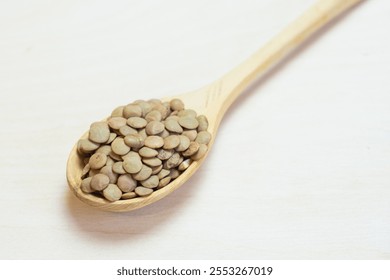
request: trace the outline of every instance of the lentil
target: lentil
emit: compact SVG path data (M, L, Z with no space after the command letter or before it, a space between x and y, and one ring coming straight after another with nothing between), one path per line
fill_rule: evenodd
M146 133L149 135L155 135L160 133L163 132L164 128L164 124L158 121L152 121L147 124L145 130L146 128Z
M176 151L181 152L187 150L190 144L190 140L187 136L181 135L177 136L179 137L180 142L178 146L176 147Z
M124 140L126 144L127 145L132 148L140 148L144 145L144 141L143 137L139 134L138 133L136 134L132 134L125 136Z
M123 169L127 172L131 174L137 173L141 170L142 166L142 164L141 160L135 157L128 157L130 158L126 158L123 162Z
M126 119L122 117L113 117L108 120L108 124L110 128L117 130L121 127L126 125Z
M199 124L196 118L187 116L184 116L180 118L178 122L179 122L180 126L187 129L193 129L197 128Z
M155 149L152 149L148 147L144 147L139 150L139 155L143 157L150 158L150 157L154 157L159 154L158 153Z
M126 145L123 138L122 137L118 137L112 142L111 147L113 152L118 155L124 155L126 154L130 151L130 147Z
M138 105L132 104L128 104L130 105L125 106L123 110L123 116L127 119L131 117L141 117L142 115L142 108Z
M166 149L171 149L175 148L180 144L180 140L179 136L175 135L170 135L164 139L164 144L163 148Z
M109 184L103 191L103 194L106 199L112 202L119 200L121 198L122 194L121 190L119 189L117 185L113 184Z
M132 177L130 174L125 174L118 177L117 185L121 190L121 191L125 193L127 192L131 192L136 188L137 184L137 183Z
M167 130L172 132L181 133L183 132L183 128L179 125L178 120L174 119L170 119L166 121L165 122L165 126Z
M100 191L104 189L108 186L109 182L109 178L107 175L101 174L100 173L93 176L92 176L91 180L90 185L93 190Z
M90 157L89 162L90 168L95 169L99 169L103 167L106 164L107 160L107 155L106 155L102 153L95 153Z
M144 145L150 148L160 148L164 145L164 141L162 137L156 136L149 136L145 139L144 144Z
M95 191L91 188L90 184L92 179L92 177L88 177L88 178L83 179L81 183L81 187L82 191L86 193L91 193Z
M148 188L152 189L156 187L159 183L159 178L155 175L152 176L147 179L148 180L141 181L142 186Z
M153 191L153 189L143 187L139 186L141 187L137 187L135 190L135 193L140 196L146 196L150 195Z
M150 177L152 173L152 169L149 167L143 164L139 172L133 175L133 178L138 181L142 181L145 180Z
M127 123L130 127L138 129L140 128L144 128L147 124L147 121L144 119L140 117L130 117L127 121Z
M206 145L210 142L211 138L211 134L209 132L205 131L200 131L197 136L195 140L197 143L202 144L206 144Z
M113 170L112 166L107 166L107 165L102 168L101 167L100 173L105 175L109 177L109 182L110 184L114 184L117 183L118 175L118 174L113 172Z
M96 143L104 143L108 141L110 136L110 130L108 124L105 122L95 122L90 126L89 135L89 140L90 140Z
M199 132L202 131L207 131L208 127L209 123L208 125L208 121L207 118L203 115L201 115L196 118L199 124L197 129Z
M183 132L182 135L188 137L190 141L194 141L196 139L197 135L197 131L195 130L187 130Z
M123 193L121 197L121 199L129 199L137 197L137 194L134 192L129 192L127 193Z
M118 161L117 163L116 161L112 167L112 170L117 174L126 174L126 172L123 167L123 163L122 161Z

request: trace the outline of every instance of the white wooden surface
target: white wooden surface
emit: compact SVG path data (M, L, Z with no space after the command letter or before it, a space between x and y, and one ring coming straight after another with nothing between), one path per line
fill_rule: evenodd
M248 56L310 5L313 0L168 1L0 1L0 100L1 148L0 177L0 259L302 259L390 259L390 39L388 35L390 1L368 0L329 27L246 92L228 112L207 162L189 182L171 196L151 206L132 212L122 214L101 212L84 205L71 195L67 188L65 170L67 156L73 144L92 122L106 116L114 107L134 100L170 95L196 89L217 78Z

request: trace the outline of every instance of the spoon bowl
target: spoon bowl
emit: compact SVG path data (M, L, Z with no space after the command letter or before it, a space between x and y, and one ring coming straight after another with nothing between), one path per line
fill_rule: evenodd
M286 28L262 48L237 67L218 80L205 87L193 92L160 99L165 102L174 98L178 98L182 100L187 108L195 110L198 115L204 114L209 122L208 130L212 136L206 155L198 161L194 161L181 175L164 187L155 191L148 196L110 202L105 199L92 194L85 193L80 189L82 172L84 165L82 156L77 151L77 143L71 150L67 164L67 181L72 192L82 201L99 209L116 212L123 212L137 209L157 201L161 199L180 187L196 172L206 158L214 143L219 125L224 115L230 106L244 89L259 76L264 74L314 33L341 13L362 0L320 0L295 21ZM87 132L80 138L88 138Z
M124 212L137 209L159 200L174 191L186 182L197 170L201 166L214 142L219 122L212 118L213 114L206 108L211 108L206 105L211 105L210 101L200 99L199 96L206 96L209 89L205 88L195 92L175 96L168 98L162 98L162 101L168 101L174 98L180 98L188 108L195 110L199 114L206 115L209 121L209 125L208 132L211 132L212 137L208 145L208 150L204 157L197 161L193 161L189 167L177 178L164 187L153 192L151 195L143 197L138 197L126 200L122 200L111 202L101 197L91 194L84 193L80 187L82 179L82 171L84 166L83 157L77 152L77 143L72 149L67 164L67 178L68 184L72 192L82 201L90 205L98 208L104 210L116 212ZM82 139L88 138L88 132L85 132L81 138Z

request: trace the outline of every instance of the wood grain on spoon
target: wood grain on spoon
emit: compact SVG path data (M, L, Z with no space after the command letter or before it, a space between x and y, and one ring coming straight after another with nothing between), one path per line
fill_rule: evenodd
M209 151L214 142L220 122L229 107L250 83L265 73L292 51L299 46L314 33L340 14L362 0L321 0L315 4L300 17L286 28L266 45L237 67L218 80L199 90L184 94L170 97L162 98L164 102L178 97L185 103L186 107L194 110L199 114L205 114L210 122L208 131L213 135L209 146ZM207 155L201 159L192 163L185 172L166 186L154 192L148 196L110 202L94 195L85 193L80 189L82 170L84 166L82 158L77 151L77 145L75 145L70 154L67 165L67 178L70 189L79 199L88 204L103 210L118 212L130 211L147 205L157 201L174 191L186 182L202 164ZM81 138L87 138L87 132Z

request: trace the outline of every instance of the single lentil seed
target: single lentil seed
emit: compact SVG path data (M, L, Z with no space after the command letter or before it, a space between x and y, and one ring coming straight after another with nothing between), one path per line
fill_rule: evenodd
M161 104L162 103L160 99L152 98L154 99L150 99L146 102L148 102L154 106L154 105Z
M186 150L182 153L184 157L185 156L188 157L188 156L192 156L193 155L198 151L200 144L196 142L191 142L187 150Z
M176 166L177 168L183 161L184 159L181 155L179 159L179 160Z
M123 116L123 112L124 106L120 106L116 108L112 111L111 116L114 117L121 117Z
M174 111L170 116L165 119L165 121L174 120L178 121L179 119L180 118L176 115L171 115L177 113L177 111Z
M155 135L161 133L164 129L165 128L163 123L156 121L152 121L147 124L145 129L147 134L150 135Z
M138 181L142 181L145 180L150 177L152 173L152 169L149 167L143 164L141 170L137 173L133 175L133 178Z
M147 136L146 131L147 130L143 129L138 132L138 133L143 140L143 141L147 138L148 134Z
M125 155L122 156L122 159L125 160L128 158L136 158L140 160L141 160L141 157L138 152L132 151L131 151Z
M180 171L184 171L185 170L189 167L191 163L191 159L187 159L185 160L178 166L178 170Z
M138 129L143 128L147 125L147 121L144 119L140 117L130 117L127 121L127 123L130 127Z
M180 139L179 136L175 135L170 135L164 139L164 144L163 149L173 149L177 147L180 143Z
M171 102L163 102L162 105L166 108L167 112L166 116L165 117L169 116L171 112L170 103Z
M126 174L126 172L123 167L123 163L122 161L118 161L117 163L116 161L112 167L113 171L118 174Z
M147 165L151 167L156 167L162 164L162 161L160 159L156 158L146 158L142 159L142 162Z
M120 127L119 132L122 136L126 136L132 134L137 134L137 130L127 125Z
M199 132L202 131L207 131L209 125L206 116L202 115L201 115L196 118L198 121L199 125L197 129Z
M202 158L203 158L206 153L208 149L207 145L203 144L200 144L199 147L198 151L193 155L191 157L192 160L198 160Z
M89 153L94 151L99 148L100 145L91 141L88 139L81 139L78 141L78 145L77 148L80 153Z
M178 112L178 114L179 117L185 117L183 116L194 118L196 118L197 114L194 110L190 109L185 109Z
M132 148L141 148L144 144L144 140L141 135L137 133L138 134L132 134L125 136L124 140L126 145L127 145Z
M135 190L135 193L140 196L146 196L150 195L153 191L153 189L151 189L143 187L139 186L141 187L137 187Z
M95 169L99 169L103 167L106 164L107 160L107 155L102 153L94 153L90 158L89 162L90 168Z
M131 158L126 158L123 162L123 167L125 171L131 174L138 173L141 169L143 165L142 164L141 160L135 157L129 157Z
M190 144L190 140L187 136L181 135L177 136L179 137L180 142L178 146L176 147L176 151L181 152L182 152L188 149L188 148Z
M132 104L128 104L130 105L125 106L123 110L123 116L127 119L131 117L141 117L142 115L142 108L138 105Z
M106 199L112 202L119 200L121 198L122 194L121 190L119 189L117 185L113 184L109 184L103 191L103 194Z
M122 117L111 117L113 118L109 118L108 123L109 127L116 130L119 130L119 128L125 125L126 125L126 119Z
M119 137L113 141L111 145L112 151L118 155L123 155L127 154L130 150L130 147L126 145L123 138Z
M165 138L169 136L170 134L165 128L161 133L157 134L159 136L163 138Z
M145 139L144 144L144 145L150 148L156 149L154 148L161 148L164 144L164 139L158 136L149 136Z
M184 103L179 99L172 99L170 102L170 106L173 112L174 111L179 111L184 110Z
M187 116L182 116L184 117L180 117L179 121L178 121L181 127L188 129L195 129L197 128L199 124L196 118Z
M164 187L170 183L171 179L171 177L167 176L169 177L166 177L159 181L158 188L160 188Z
M210 142L211 138L211 134L209 132L205 131L200 131L197 136L195 140L197 143L202 144L206 144L206 145Z
M170 174L170 170L164 169L163 169L157 174L159 175L157 175L160 180L164 178Z
M164 164L164 169L170 169L175 167L179 164L180 158L180 154L178 153L174 153Z
M90 166L88 162L84 167L82 171L82 177L83 177L88 174L89 170L90 172Z
M161 160L166 160L168 159L173 155L174 151L173 149L171 150L160 149L159 148L157 157Z
M151 167L152 169L152 175L156 175L157 174L161 171L163 167L162 164L161 165L153 167Z
M110 136L110 130L108 124L105 122L96 122L92 124L91 124L89 132L89 140L90 140L96 143L104 143L108 141Z
M172 178L170 179L176 179L180 174L180 172L176 169L171 169L170 171L170 175L168 175Z
M113 142L112 141L117 137L117 134L115 133L110 133L109 139L108 139L106 143L105 141L105 144L109 144Z
M92 179L92 177L88 177L88 178L83 179L81 183L81 190L86 193L91 193L95 191L95 190L92 189L90 184Z
M117 161L121 161L122 159L120 155L118 155L112 151L111 152L109 155L109 157L110 157L115 160Z
M96 153L100 153L104 154L108 156L111 152L112 151L111 146L112 145L104 145L100 147L96 150L95 154Z
M155 121L160 122L162 120L162 116L160 112L161 111L153 110L149 112L145 117L146 121L148 122Z
M183 132L182 135L188 137L190 141L195 141L195 140L197 136L197 131L195 130L187 130Z
M92 189L97 191L101 191L107 187L109 183L109 178L107 175L101 174L97 174L93 176L92 177L90 184L90 185Z
M149 158L154 157L159 154L158 153L155 149L152 149L148 147L144 147L142 148L138 151L139 155L141 155L143 157Z
M147 180L141 181L142 186L148 188L153 188L157 187L159 183L159 179L158 176L154 175L150 177Z
M137 184L136 180L134 180L130 174L126 174L119 176L117 182L118 187L120 188L122 192L131 192L136 188Z
M135 198L137 195L135 192L130 192L126 193L123 193L121 197L121 199L125 199L123 200L128 199Z
M183 132L183 128L179 125L178 120L172 119L170 119L165 121L165 126L168 131L172 132L181 133Z
M112 166L115 162L112 158L108 156L107 159L106 166Z

